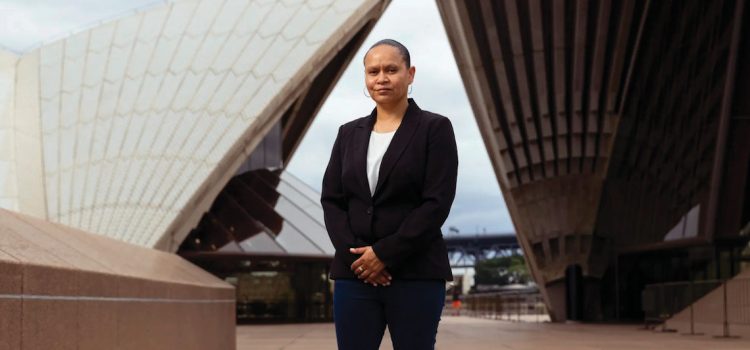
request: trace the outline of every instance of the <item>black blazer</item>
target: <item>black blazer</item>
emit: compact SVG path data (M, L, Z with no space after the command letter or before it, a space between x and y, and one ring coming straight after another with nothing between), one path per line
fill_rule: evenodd
M372 245L374 252L386 265L393 278L408 279L453 279L441 228L448 215L455 195L458 161L455 138L451 122L444 116L421 110L413 100L409 98L409 106L383 157L374 194L370 193L366 171L366 162L369 139L376 117L376 109L368 116L351 121L340 127L323 180L321 198L327 231L336 250L330 272L330 278L357 278L349 267L360 255L350 253L348 248Z

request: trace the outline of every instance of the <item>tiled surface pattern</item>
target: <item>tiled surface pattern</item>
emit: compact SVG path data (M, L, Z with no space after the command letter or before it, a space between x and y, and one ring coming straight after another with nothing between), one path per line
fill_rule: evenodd
M598 325L507 322L464 317L449 317L444 316L440 324L435 348L439 350L450 349L493 350L501 349L516 350L629 350L633 349L652 350L678 349L683 350L738 350L750 348L750 342L747 338L733 339L715 339L709 336L689 337L674 333L664 333L642 330L636 325ZM336 349L335 329L332 323L321 324L258 326L237 326L237 349L242 350L300 349L309 350ZM387 330L380 349L393 349Z
M0 349L233 349L235 339L234 288L175 255L140 247L0 209Z
M40 122L42 165L45 192L39 202L46 204L46 216L49 220L145 246L153 247L196 193L219 184L209 180L211 172L221 163L232 162L225 159L231 148L261 136L257 130L274 118L274 105L324 66L323 58L336 51L341 38L357 31L356 24L382 2L377 0L186 0L165 3L95 27L43 46L22 56L18 62L37 61L37 69L27 72L39 86L16 86L17 91L37 88ZM17 210L13 203L0 203L4 207ZM7 109L0 96L0 113Z
M37 76L33 73L38 70L38 66L33 58L21 61L17 55L0 51L0 208L23 212L39 217L45 217L44 191L42 175L41 140L38 100L38 85Z
M15 183L15 166L13 154L14 141L13 104L15 85L15 65L17 57L14 55L0 51L0 207L18 211L18 198L17 187Z

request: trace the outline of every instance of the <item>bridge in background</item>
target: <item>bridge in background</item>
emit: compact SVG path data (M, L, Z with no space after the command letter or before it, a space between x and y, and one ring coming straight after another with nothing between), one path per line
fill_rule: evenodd
M514 233L497 233L495 234L467 235L454 235L444 236L451 264L454 268L474 267L477 262L487 259L491 259L497 257L517 255L522 255L521 248Z

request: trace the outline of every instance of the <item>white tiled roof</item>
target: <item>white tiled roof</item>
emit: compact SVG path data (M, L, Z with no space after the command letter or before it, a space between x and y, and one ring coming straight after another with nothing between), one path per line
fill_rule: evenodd
M284 94L321 66L321 50L339 37L340 32L358 30L348 27L352 18L364 16L377 0L254 1L248 0L205 0L173 2L109 22L39 48L21 57L21 61L38 60L38 102L43 164L44 199L47 219L137 244L153 247L231 147L247 138L256 125L276 116L261 114L274 97ZM3 196L7 190L0 187L0 207L14 206L13 197ZM0 94L0 115L10 107ZM21 176L4 169L0 158L0 173ZM0 93L4 92L3 83L4 71L0 70Z

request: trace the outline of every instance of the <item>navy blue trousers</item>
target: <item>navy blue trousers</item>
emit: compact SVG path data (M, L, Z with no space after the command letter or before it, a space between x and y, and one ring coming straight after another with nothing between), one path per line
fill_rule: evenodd
M445 280L392 280L390 286L382 286L376 287L355 279L336 279L335 283L334 296L334 319L339 350L378 350L387 324L395 350L421 350L434 349L438 326L445 301Z

